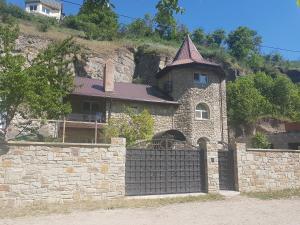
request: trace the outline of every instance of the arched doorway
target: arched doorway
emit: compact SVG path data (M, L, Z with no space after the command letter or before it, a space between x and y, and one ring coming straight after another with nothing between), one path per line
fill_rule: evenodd
M154 141L156 139L173 139L179 141L186 141L186 138L183 133L177 130L169 130L167 131L161 132L154 135L153 137Z
M200 150L205 150L206 152L207 146L208 141L209 143L209 139L205 137L201 137L203 138L199 138L197 142L198 145Z

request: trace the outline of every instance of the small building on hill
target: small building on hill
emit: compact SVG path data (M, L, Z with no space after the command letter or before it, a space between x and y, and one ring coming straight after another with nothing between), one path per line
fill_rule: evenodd
M35 13L46 16L55 18L59 20L62 18L62 5L61 1L57 0L25 0L25 10L30 13Z

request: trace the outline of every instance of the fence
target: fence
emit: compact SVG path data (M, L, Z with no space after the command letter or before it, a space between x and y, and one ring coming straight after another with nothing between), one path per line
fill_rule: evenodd
M27 121L17 121L9 128L8 137L9 140L21 140L43 142L49 142L72 143L91 143L96 144L100 142L109 142L105 138L101 131L105 125L105 123L101 122L103 120L93 120L93 118L89 121L81 121L75 120L80 118L76 114L77 118L71 117L65 118L61 120L42 120L34 119Z

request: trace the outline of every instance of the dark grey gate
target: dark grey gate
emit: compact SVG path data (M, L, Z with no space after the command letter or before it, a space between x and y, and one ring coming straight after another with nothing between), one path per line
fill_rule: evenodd
M234 164L233 151L227 150L229 151L219 151L218 153L219 173L219 184L220 190L235 190L234 179Z
M203 151L184 142L162 139L164 140L156 140L149 142L144 142L128 149L126 155L126 171L125 175L126 191L126 195L130 196L143 195L169 194L182 193L192 193L201 192L205 189L204 175Z

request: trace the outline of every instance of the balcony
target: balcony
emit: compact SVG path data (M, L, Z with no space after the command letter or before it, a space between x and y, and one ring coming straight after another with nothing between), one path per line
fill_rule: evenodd
M72 113L66 117L66 120L69 121L87 122L96 122L97 120L97 123L104 123L106 122L105 115L101 113L91 114L84 114L76 113Z

